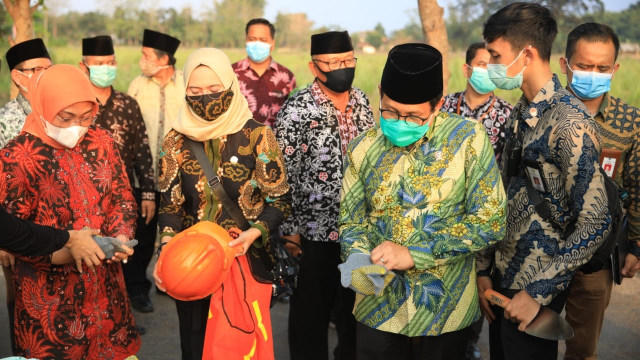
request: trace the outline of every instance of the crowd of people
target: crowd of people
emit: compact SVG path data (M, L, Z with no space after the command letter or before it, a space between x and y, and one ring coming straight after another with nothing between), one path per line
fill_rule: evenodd
M348 31L332 31L311 35L308 67L315 80L299 89L294 74L272 58L277 30L267 19L250 19L245 28L247 57L233 64L219 48L200 48L189 55L182 70L175 68L178 38L145 28L138 75L125 93L113 89L118 64L110 35L83 38L81 59L77 65L54 64L41 38L18 43L6 52L6 62L19 94L0 109L0 220L7 232L0 242L0 259L7 282L7 300L13 355L42 359L135 359L146 329L136 324L133 310L153 313L147 267L176 235L201 221L212 221L235 235L228 246L238 249L232 273L251 276L242 270L248 256L284 237L291 256L303 255L289 306L288 339L290 359L480 359L477 342L485 318L489 323L490 359L557 359L558 342L524 332L544 306L565 315L576 336L566 341L565 359L596 359L600 334L613 283L611 262L595 268L585 266L614 230L604 181L608 175L625 193L628 250L620 275L632 278L640 268L640 110L609 94L611 81L618 72L619 39L605 24L585 23L570 31L560 66L565 80L551 71L550 57L558 26L550 10L539 4L518 2L506 6L485 20L482 41L469 45L461 72L467 80L465 90L444 95L442 54L434 47L419 43L399 44L390 50L380 75L378 119L365 92L352 85L358 60ZM176 299L182 360L222 358L219 346L211 346L212 302L225 300L225 295L189 300ZM244 330L225 312L230 328L262 334L264 342L233 345L247 358L274 359L272 338L268 311L247 302L247 286L267 297L272 288L244 281L244 304L250 310L253 330ZM91 236L100 234L122 241L139 240L134 252L126 246L109 259ZM234 213L205 173L212 167L216 181L250 224L243 232ZM492 304L483 294L491 289L512 299L506 309ZM495 88L523 91L515 107L494 93ZM338 339L336 349L328 349L328 327L334 322ZM165 293L163 279L154 268L155 291ZM201 163L192 146L203 146L208 164ZM225 279L219 291L235 288ZM543 216L537 198L550 210Z

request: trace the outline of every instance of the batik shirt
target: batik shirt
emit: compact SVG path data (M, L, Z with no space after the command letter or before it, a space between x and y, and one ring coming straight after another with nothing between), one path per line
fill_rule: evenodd
M478 122L442 112L436 116L433 127L427 134L410 148L394 146L382 133L379 127L367 131L350 144L346 159L340 213L340 238L343 261L352 253L369 253L384 241L390 241L408 248L416 266L406 271L400 271L384 289L381 295L356 295L354 314L356 319L365 325L379 330L411 336L435 336L467 327L480 317L473 253L502 239L504 232L506 196L491 144L482 125Z
M512 109L512 105L505 100L493 94L482 104L473 109L467 104L464 91L446 95L441 111L453 113L478 121L484 125L494 150L497 160L499 161L504 146L505 136L505 125L510 116Z
M620 163L615 168L615 174L613 178L629 193L629 204L627 208L628 224L628 237L630 241L640 241L640 110L626 103L622 100L606 93L603 102L594 118L598 126L598 131L602 139L602 150L611 149L621 151Z
M349 100L345 113L337 110L315 81L306 88L298 92L286 101L278 116L275 126L276 137L284 154L288 175L289 183L292 189L292 214L281 225L282 232L286 235L301 234L306 240L338 242L338 229L337 224L340 202L340 191L342 183L343 160L349 141L365 130L373 127L374 121L369 102L365 94L357 88L350 88L349 93Z
M16 98L6 103L0 110L0 148L4 147L9 141L19 134L23 127L27 115L31 113L31 107L27 99L20 92Z
M33 135L24 132L9 142L0 152L0 203L16 216L40 224L66 230L88 228L100 230L101 234L113 237L120 235L133 238L136 219L136 204L116 146L108 131L92 125L82 140L72 149L54 149ZM51 256L29 257L16 255L13 280L15 292L15 331L18 354L27 358L48 359L124 359L138 352L141 343L132 314L120 263L105 263L91 271L85 265L82 274L77 271L75 262L62 265L52 265Z
M507 186L508 201L507 216L507 229L505 239L495 246L495 266L499 273L499 287L507 289L526 290L529 295L545 306L560 292L566 289L575 270L588 261L608 233L610 218L603 177L598 169L601 144L597 126L582 103L562 87L555 74L543 87L530 103L523 96L518 102L507 125L507 139L514 136L516 125L522 140L522 159L519 163L518 175L512 178ZM531 183L542 183L545 190L539 192L544 201L550 206L553 220L563 228L555 229L549 222L542 219L535 210L526 189L525 176L526 167L539 169L539 177L529 177ZM478 257L480 270L488 269L492 259L491 250ZM574 231L565 236L561 235L570 223L575 223ZM509 182L503 169L504 182ZM502 160L503 168L507 160L505 156Z
M266 125L273 126L277 115L283 104L291 92L296 86L296 81L293 73L288 69L272 60L266 71L260 76L251 68L248 58L246 58L237 62L232 65L234 71L238 77L240 90L247 100L251 111L255 120Z
M96 124L110 131L118 147L132 188L139 187L142 191L142 200L155 200L155 179L150 148L145 125L137 101L130 96L116 90L112 89L111 94L104 105L100 104ZM136 182L140 185L135 186Z
M205 150L213 168L230 199L238 204L244 215L263 235L262 241L255 241L253 245L260 246L264 245L271 230L277 229L281 221L290 213L290 191L286 178L286 172L281 152L270 128L250 119L240 132L204 142ZM200 164L182 134L172 129L164 141L159 180L160 197L159 226L162 236L172 236L202 220L208 220L216 223L227 229L238 226L233 220L207 184L207 179Z
M180 109L185 100L185 90L182 71L178 70L174 70L174 74L172 78L168 83L161 87L159 83L152 77L148 77L141 75L135 78L131 83L128 90L128 95L132 96L138 103L146 126L156 181L157 185L158 168L157 168L164 137L172 127L172 123L177 117Z

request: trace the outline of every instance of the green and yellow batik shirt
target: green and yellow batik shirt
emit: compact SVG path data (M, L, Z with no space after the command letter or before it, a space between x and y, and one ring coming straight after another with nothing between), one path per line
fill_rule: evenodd
M387 240L408 247L416 266L395 277L379 296L357 295L354 311L355 318L365 325L379 330L411 336L433 336L465 328L480 317L475 272L474 253L502 239L504 235L506 197L491 143L482 124L451 114L439 113L427 134L410 148L393 146L386 138L379 127L368 130L350 142L345 164L339 224L343 260L353 253L369 253L378 245Z

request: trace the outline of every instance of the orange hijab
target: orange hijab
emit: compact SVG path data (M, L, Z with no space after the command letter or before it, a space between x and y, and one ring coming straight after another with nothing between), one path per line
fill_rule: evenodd
M65 64L54 65L44 71L37 77L32 76L28 86L29 99L33 112L27 116L22 131L29 133L39 138L49 145L57 149L64 149L65 147L47 135L45 129L43 121L51 123L57 114L62 110L78 102L92 102L94 115L98 112L98 104L89 78L77 67Z

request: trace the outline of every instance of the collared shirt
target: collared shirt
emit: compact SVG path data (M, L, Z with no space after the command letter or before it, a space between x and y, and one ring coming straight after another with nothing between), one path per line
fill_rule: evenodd
M474 109L471 109L466 100L465 91L446 95L441 111L453 113L481 122L483 124L491 142L497 159L499 161L504 146L505 136L505 125L510 116L513 107L505 100L492 93L488 99Z
M151 153L145 124L137 102L134 98L112 88L111 94L104 105L100 104L96 124L111 132L123 161L132 189L137 182L142 192L142 200L155 200L155 179Z
M491 144L482 125L477 122L441 111L435 119L433 129L410 149L392 145L378 127L369 130L350 143L346 158L340 212L340 237L343 261L352 253L369 253L384 241L390 241L408 248L415 264L411 269L399 273L384 289L381 295L357 295L354 313L356 319L365 325L379 330L411 336L433 336L465 328L480 317L473 253L501 240L504 235L506 196Z
M356 88L349 89L349 99L345 113L337 110L331 101L322 91L317 82L313 82L310 86L296 93L286 101L277 118L274 129L287 166L288 180L292 190L292 213L283 223L280 228L285 235L301 234L304 238L314 241L338 241L338 232L337 221L339 213L340 190L342 185L343 157L346 152L347 144L360 133L374 125L374 120L369 102L364 92Z
M128 90L128 94L137 100L146 126L153 163L154 171L157 185L158 167L158 161L165 135L167 134L172 127L172 123L177 117L185 97L185 89L182 71L178 70L174 70L174 74L172 78L168 83L161 87L159 83L152 77L148 77L141 75L135 78L131 83Z
M627 208L628 224L628 237L630 241L640 241L640 110L626 103L621 99L611 96L607 93L597 113L594 118L598 126L598 130L602 140L602 147L603 153L608 149L621 151L620 163L615 168L614 179L628 191L630 203Z
M506 237L495 246L495 264L499 274L499 286L506 289L522 289L543 305L548 304L556 294L566 289L575 270L588 261L608 233L611 219L608 209L603 176L599 170L600 138L596 124L582 103L562 87L555 74L542 88L530 104L523 95L514 109L507 127L507 139L513 137L516 126L522 137L522 159L519 163L519 174L511 179L507 187L508 201ZM539 168L538 183L542 183L545 190L539 192L544 201L550 205L553 220L565 230L569 224L574 224L573 231L564 236L549 223L541 218L534 208L526 190L525 175L526 168ZM478 257L478 268L485 271L491 262L491 251ZM531 182L536 183L535 177L530 176ZM505 165L507 157L500 162Z
M8 142L19 134L23 127L27 115L31 113L31 106L27 99L20 92L16 98L6 103L0 110L0 148L4 147Z
M277 115L283 104L291 92L296 86L296 81L293 73L288 69L272 60L266 71L260 77L250 66L249 58L245 58L231 65L238 78L240 90L247 100L251 111L256 121L273 127Z

